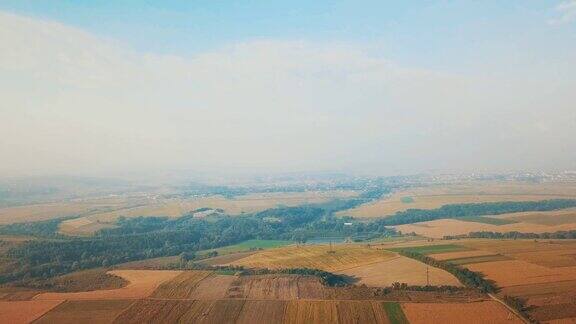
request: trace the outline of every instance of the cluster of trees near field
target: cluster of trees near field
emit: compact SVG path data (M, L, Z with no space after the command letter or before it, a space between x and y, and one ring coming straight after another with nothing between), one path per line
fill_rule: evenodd
M93 237L77 238L58 236L50 236L29 241L12 248L6 254L13 262L11 271L0 274L0 283L12 281L26 281L35 278L47 278L73 271L156 257L178 255L182 253L216 248L251 239L272 239L295 240L305 239L307 235L338 234L346 236L362 235L372 233L394 235L394 231L374 222L368 223L355 222L351 225L346 225L351 219L336 217L326 210L318 207L307 206L276 208L249 215L232 217L220 216L213 219L196 219L190 216L173 219L162 217L142 217L121 219L117 228L102 230ZM43 223L42 229L51 227L52 223ZM45 232L41 230L36 234Z
M120 218L116 228L100 230L94 237L68 237L57 233L58 226L62 219L0 226L0 234L27 235L37 238L8 249L7 256L10 263L9 271L0 272L0 283L11 281L24 281L36 278L46 278L78 270L111 265L131 261L164 256L171 256L230 245L251 239L281 239L301 242L313 237L358 237L385 236L398 235L395 231L387 226L424 221L433 219L477 215L499 214L522 211L536 211L553 210L576 206L576 200L550 200L535 202L511 202L449 205L433 210L409 210L384 219L362 222L356 221L349 217L335 217L333 213L379 198L391 190L385 186L374 186L357 197L298 207L286 207L270 209L256 213L233 217L222 215L199 220L189 215L174 219L159 217ZM470 276L472 282L479 279L463 272L463 278ZM452 270L460 273L465 270Z
M398 225L429 221L433 220L454 218L470 216L500 215L502 214L533 211L550 211L576 207L576 199L555 199L551 200L511 202L494 202L463 204L455 204L445 205L439 208L430 210L414 209L398 212L393 215L380 220L383 225Z
M463 284L467 287L477 289L485 293L492 293L497 291L496 285L491 281L487 280L480 274L463 267L444 261L438 260L416 252L410 251L405 251L401 250L399 254L422 262L434 267L442 269L452 274Z

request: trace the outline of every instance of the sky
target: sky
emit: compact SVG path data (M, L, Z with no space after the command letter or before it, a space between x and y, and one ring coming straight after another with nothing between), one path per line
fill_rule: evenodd
M436 171L449 172L493 172L576 169L576 0L442 1L108 1L0 0L0 176L69 174L103 175L127 172L153 172L169 170L251 172L336 171L390 175Z

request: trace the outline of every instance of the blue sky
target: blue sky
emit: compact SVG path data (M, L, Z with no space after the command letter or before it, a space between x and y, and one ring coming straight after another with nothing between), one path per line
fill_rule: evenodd
M170 54L187 55L216 48L231 43L256 39L305 40L315 42L336 42L357 43L372 47L394 61L429 67L464 68L480 56L485 59L499 55L518 47L523 51L527 48L553 56L574 49L576 24L553 25L548 22L560 15L555 8L562 1L521 0L511 1L261 1L111 1L1 0L0 8L11 12L50 19L81 28L101 36L118 40L140 51Z

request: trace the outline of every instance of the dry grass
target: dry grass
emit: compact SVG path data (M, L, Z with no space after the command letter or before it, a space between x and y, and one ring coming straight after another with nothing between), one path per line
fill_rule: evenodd
M569 209L565 209L553 211L541 212L524 212L505 214L495 216L494 217L526 223L544 225L552 226L556 225L571 224L576 224L576 209L571 208Z
M151 297L160 298L175 298L179 299L184 298L189 298L196 287L200 281L209 276L212 273L209 271L185 271L180 274L174 278L161 284L154 292Z
M439 219L439 220L395 226L396 229L404 233L415 233L422 236L433 238L442 238L451 235L462 235L477 231L488 231L504 233L513 231L522 232L528 232L539 233L569 230L576 228L576 224L565 224L553 226L523 223L517 223L501 225L495 225L482 223L462 221L455 219Z
M576 280L576 267L550 268L518 260L503 261L489 262L465 265L467 268L473 271L480 272L487 276L490 279L495 281L499 287L508 287L518 285L549 283L560 281Z
M475 257L482 256L487 256L494 255L494 252L489 251L477 250L472 250L468 251L449 252L445 253L438 253L433 255L433 258L437 260L449 260L463 258Z
M395 257L394 253L369 248L364 246L356 245L334 245L332 251L328 245L313 245L311 246L291 246L267 250L254 254L242 259L232 262L233 265L238 265L253 268L314 268L329 271L337 271L387 260Z
M436 323L440 324L453 323L476 323L480 324L487 323L524 323L518 318L512 314L502 305L494 301L486 301L482 302L470 303L446 304L414 303L408 303L402 304L403 310L411 324L432 324Z
M406 257L399 256L392 259L367 265L360 266L337 272L339 273L355 277L359 279L358 284L363 284L374 287L385 287L390 286L395 282L406 283L410 285L427 285L427 267L428 269L429 281L430 285L442 285L461 286L461 283L451 274L443 270L434 267L430 267L423 263Z
M220 275L210 275L202 280L197 284L195 288L190 295L190 298L202 300L208 300L225 298L232 283L236 280L236 276Z
M120 289L102 290L98 290L86 292L56 293L52 292L39 294L33 298L36 300L75 300L98 299L124 299L141 298L149 296L159 285L174 278L182 273L181 271L153 270L114 270L109 273L120 277L128 281L128 285Z
M135 301L131 300L84 300L82 301L66 301L56 307L34 322L34 323L43 324L55 323L64 324L89 323L100 324L111 323L120 313L131 305Z
M13 324L26 323L30 323L61 303L61 301L0 301L0 323L9 323Z

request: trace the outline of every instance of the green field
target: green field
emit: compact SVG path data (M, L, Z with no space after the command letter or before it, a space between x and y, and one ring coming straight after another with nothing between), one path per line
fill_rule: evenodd
M517 223L517 221L506 219L495 218L482 216L463 216L465 217L461 217L455 218L458 220L481 223L489 224L494 225L503 225L508 224Z
M392 248L387 250L395 252L405 251L408 252L413 252L427 255L430 254L443 253L450 252L467 251L471 249L463 246L452 244L444 244L442 245L434 245L422 246L410 247Z
M408 197L403 197L400 199L402 203L409 204L409 203L413 203L414 201L415 200L411 197L406 196Z
M232 253L249 251L256 249L265 249L283 246L288 245L293 243L292 241L276 240L256 240L248 240L237 244L209 250L199 251L197 255L204 255L210 252L215 251L220 255L228 254Z
M409 323L399 303L395 302L384 302L383 305L389 320L391 324L407 324Z
M461 265L479 263L497 261L511 260L509 259L512 259L503 255L498 254L496 255L478 256L474 257L456 258L458 259L444 260L446 261L453 264Z

